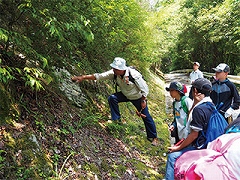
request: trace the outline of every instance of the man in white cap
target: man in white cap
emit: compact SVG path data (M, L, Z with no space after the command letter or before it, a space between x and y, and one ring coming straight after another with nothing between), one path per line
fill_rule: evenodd
M213 88L210 96L216 106L221 114L228 120L229 117L233 114L234 110L239 109L240 103L240 97L235 85L230 81L227 77L230 71L230 67L226 64L224 63L220 63L217 67L212 69L215 71L215 80L213 83L212 88Z
M189 76L190 78L190 83L192 84L195 80L199 78L203 78L203 73L199 70L200 64L199 62L194 62L193 65L193 70L190 74ZM192 88L191 88L189 93L189 97L192 99L193 99L192 92Z
M126 61L122 58L116 57L110 65L112 68L111 70L101 73L97 73L88 75L76 76L72 77L72 80L76 82L81 82L84 80L115 80L120 90L119 92L116 92L108 97L108 100L111 112L111 117L114 122L121 122L121 116L118 103L125 102L130 102L136 107L137 111L137 115L143 119L146 130L147 135L147 139L151 141L153 146L158 144L156 128L155 124L152 117L149 113L147 105L147 97L149 90L147 85L141 74L136 70L132 68L126 66Z

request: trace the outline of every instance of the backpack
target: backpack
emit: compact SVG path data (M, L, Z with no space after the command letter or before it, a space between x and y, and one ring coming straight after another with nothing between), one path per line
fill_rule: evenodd
M206 105L210 106L212 110L212 113L208 122L206 134L202 129L201 133L202 134L198 137L196 142L197 144L198 149L201 149L206 148L207 144L210 142L211 142L224 133L225 128L229 125L228 124L224 117L221 115L213 104L209 102L207 102ZM203 145L199 145L198 141L201 136L203 136L206 140L204 144Z
M117 87L118 85L116 79L117 79L117 75L114 74L114 81L113 79L115 87L115 92L117 92ZM130 82L134 83L135 85L135 79L132 77L131 72L130 70L129 72L129 76L128 77ZM132 66L128 66L128 67L137 71L140 73L137 69L136 67ZM143 75L142 78L144 79Z

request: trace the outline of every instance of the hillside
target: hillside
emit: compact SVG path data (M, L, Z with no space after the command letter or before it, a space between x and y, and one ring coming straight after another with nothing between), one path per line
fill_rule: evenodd
M163 73L192 67L193 62L198 61L201 65L201 71L209 72L218 64L224 61L230 66L232 75L237 75L240 70L240 63L239 58L240 50L239 21L240 17L239 8L240 2L235 0L207 1L182 0L176 1L159 1L153 4L148 1L130 0L113 1L95 0L54 0L44 1L22 0L1 0L0 5L0 141L0 179L30 179L163 179L166 157L162 156L169 144L169 134L167 125L172 118L166 114L164 80L160 78ZM124 58L128 64L136 67L144 76L150 88L148 99L149 110L155 121L159 139L159 146L154 147L147 141L144 124L140 118L136 115L135 110L130 103L120 105L122 117L126 124L120 125L108 122L110 116L107 98L114 90L113 82L109 81L101 82L88 81L77 85L70 80L73 75L88 74L107 70L109 65L116 56ZM159 76L155 75L156 69L160 71Z
M145 129L142 120L136 115L132 105L130 104L120 106L123 116L126 120L126 124L120 125L107 123L109 112L106 97L113 89L110 82L87 82L77 85L72 83L70 79L71 75L64 69L56 71L57 77L61 80L47 86L46 91L33 92L19 83L14 83L11 88L11 98L12 106L11 111L15 111L18 121L6 120L7 123L1 125L1 139L0 144L1 148L0 165L0 179L159 179L163 178L165 163L165 157L161 155L165 152L169 142L168 132L166 122L164 91L164 81L149 71L147 79L150 90L149 98L149 106L150 112L155 120L159 138L159 144L156 148L149 143L145 136Z

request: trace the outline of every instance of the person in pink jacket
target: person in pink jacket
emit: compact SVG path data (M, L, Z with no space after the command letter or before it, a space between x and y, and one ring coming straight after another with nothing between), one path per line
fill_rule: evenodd
M210 179L225 180L236 180L240 179L240 163L239 159L240 155L240 151L239 147L240 141L240 116L230 124L226 129L224 134L220 136L215 140L208 144L207 149L200 150L196 150L187 152L178 158L175 164L175 179L182 180L182 179L187 180L197 179L206 180Z

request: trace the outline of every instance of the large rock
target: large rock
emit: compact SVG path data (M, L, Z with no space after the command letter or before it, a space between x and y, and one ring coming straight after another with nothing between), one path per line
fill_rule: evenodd
M79 85L80 84L73 83L71 79L72 75L64 68L55 68L55 74L59 80L59 87L62 92L64 92L64 93L68 99L72 101L75 105L81 108L86 101L86 98L81 89Z

